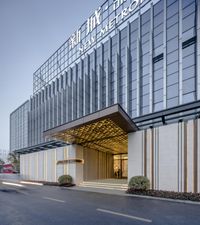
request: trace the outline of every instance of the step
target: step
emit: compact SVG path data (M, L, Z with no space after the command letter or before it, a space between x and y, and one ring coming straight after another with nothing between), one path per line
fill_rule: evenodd
M128 189L126 188L122 188L112 187L114 188L110 187L98 186L85 186L79 185L79 187L86 188L100 189L111 190L125 191Z
M79 184L80 187L93 188L107 189L122 190L126 190L128 189L128 185L127 184L123 184L109 183L92 182L81 182L83 183Z
M123 186L127 187L129 185L125 184L119 184L115 185L117 184L113 184L109 183L111 184L103 183L87 183L85 182L80 184L94 185L102 185L109 186L110 185L118 187L119 186Z
M124 186L128 187L128 184L122 183L110 183L96 182L90 182L84 181L80 184L84 184L99 185L107 185L120 186Z
M106 185L93 185L85 184L81 184L78 186L82 186L93 187L104 187L117 188L126 189L129 187L124 186L120 186Z

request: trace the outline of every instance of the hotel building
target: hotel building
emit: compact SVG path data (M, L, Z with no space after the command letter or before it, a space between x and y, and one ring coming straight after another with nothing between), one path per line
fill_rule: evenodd
M120 178L129 179L134 176L141 175L147 176L151 183L151 188L164 190L200 192L200 24L200 1L196 0L106 0L69 38L33 75L33 94L27 102L11 114L10 149L20 154L21 172L25 179L56 182L60 175L70 174L77 185L83 182L101 179Z

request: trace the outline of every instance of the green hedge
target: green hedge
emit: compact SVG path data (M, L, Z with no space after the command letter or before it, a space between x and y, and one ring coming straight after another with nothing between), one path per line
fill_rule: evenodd
M72 178L70 175L63 175L59 177L58 180L59 185L73 184L72 183L73 179Z
M129 185L129 188L137 190L146 190L150 189L150 182L148 178L144 176L134 176L136 177L132 177L129 182L128 187Z

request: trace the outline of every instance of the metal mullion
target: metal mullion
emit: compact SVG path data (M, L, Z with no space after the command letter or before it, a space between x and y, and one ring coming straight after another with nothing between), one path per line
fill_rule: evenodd
M197 68L196 66L197 70L196 68L197 76L197 98L199 101L200 97L200 1L197 1L197 12L196 10L197 16L196 15L197 19L197 42L196 46L197 50Z
M150 72L149 70L150 74L149 76L150 87L149 94L150 92L149 99L150 103L149 104L149 112L152 113L153 111L153 107L154 99L153 94L154 90L153 85L154 81L153 70L153 2L151 5L151 13L150 24L151 22L150 27L151 25L150 30L150 55L149 53L150 61Z
M101 54L100 59L101 59L99 64L98 67L98 109L99 111L102 107L102 77L103 73L102 75L103 60L103 44L101 44Z
M167 0L164 0L164 15L163 32L163 53L164 51L163 56L163 109L166 109L167 107Z
M130 114L130 88L131 90L130 79L131 74L130 65L130 24L128 21L127 28L127 40L126 57L126 90L125 95L126 93L125 109L128 114Z
M106 81L106 106L107 108L110 104L111 100L111 78L110 80L111 74L111 66L112 52L111 47L112 49L112 41L111 37L109 37L108 46L108 55L107 66Z
M117 104L115 103L119 103L119 83L120 67L120 30L117 30L117 47L116 60L115 81L115 99L114 103Z
M141 47L141 16L139 12L138 17L138 31L137 48L137 117L141 116L140 115L140 107L141 109L140 102L141 104L140 97L141 97L140 94L141 93L140 90L140 80L141 68L140 63Z
M182 104L183 102L183 64L182 47L182 0L179 0L179 104Z
M90 89L90 56L88 53L87 58L87 74L86 78L87 76L87 83L86 81L87 88L86 86L87 93L86 97L87 95L87 100L86 104L87 108L86 106L87 112L87 114L90 113L90 94L91 96Z

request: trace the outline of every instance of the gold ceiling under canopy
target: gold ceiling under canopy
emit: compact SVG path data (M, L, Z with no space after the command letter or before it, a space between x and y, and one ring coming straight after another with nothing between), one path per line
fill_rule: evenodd
M90 148L93 149L97 149L101 151L108 151L114 153L125 153L127 152L128 144L128 135L110 119L104 119L104 120L94 123L83 126L79 128L67 130L58 133L52 136L53 138L67 142L71 144L78 144L84 147Z
M133 122L119 105L115 105L105 109L76 120L44 132L45 136L51 138L58 140L61 140L70 144L76 144L92 149L96 149L100 151L109 152L116 154L123 153L127 153L128 145L128 133L132 132L137 130L137 126Z

